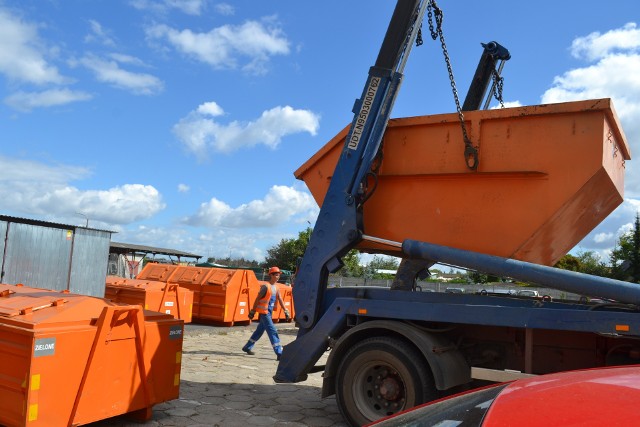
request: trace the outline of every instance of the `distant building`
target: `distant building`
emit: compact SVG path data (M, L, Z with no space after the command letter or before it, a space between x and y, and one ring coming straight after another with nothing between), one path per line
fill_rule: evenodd
M435 273L429 278L431 279L443 282L448 282L462 278L460 274L440 273Z
M393 269L377 269L376 268L375 273L380 274L384 274L395 275L397 274L397 270Z

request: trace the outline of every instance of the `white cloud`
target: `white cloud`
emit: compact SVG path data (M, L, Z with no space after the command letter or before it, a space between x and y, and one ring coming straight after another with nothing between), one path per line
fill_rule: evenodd
M166 3L169 7L181 10L183 13L191 15L200 15L204 10L206 6L207 2L206 0L166 0Z
M522 105L520 101L517 100L515 101L504 102L504 108L510 108L521 107ZM499 109L503 107L498 103L490 107L490 109ZM498 102L496 101L494 100L494 102Z
M87 55L78 61L80 64L93 71L98 81L106 83L118 88L128 90L135 94L142 95L153 95L161 92L164 88L163 82L158 78L150 74L144 73L135 73L120 68L118 59L124 59L131 63L133 58L128 56L120 57L116 56L109 60L100 58L94 55Z
M263 261L266 255L266 249L272 246L274 241L276 242L283 238L294 238L298 235L284 235L280 233L268 233L254 230L245 233L237 229L216 229L197 235L188 227L175 226L170 228L141 225L133 229L118 229L117 241L177 249L204 256L204 258L211 257L223 258L227 257Z
M640 49L640 32L635 23L628 23L621 28L612 30L602 34L598 32L594 32L585 37L576 38L572 43L571 52L574 57L591 61L596 61L615 52L622 52Z
M149 10L158 13L164 14L169 12L173 9L177 9L186 14L191 15L201 15L206 8L208 0L160 0L162 1L154 0L131 0L130 3L134 8L141 10Z
M286 55L290 53L289 43L280 28L274 25L267 27L264 22L248 21L239 26L227 25L222 26L205 33L200 33L187 29L180 31L165 25L156 25L147 29L147 35L150 39L159 40L165 40L177 50L190 57L208 64L217 69L233 69L240 68L250 73L259 74L264 73L266 69L266 64L273 55ZM238 64L244 59L243 65Z
M50 107L64 105L74 102L85 101L92 99L92 95L88 93L80 91L74 91L67 89L52 89L40 92L24 92L20 91L9 96L4 99L5 104L19 111L28 112L36 108L45 107Z
M218 13L225 16L230 16L235 14L235 9L232 4L226 3L219 3L214 6L217 13Z
M180 183L182 184L178 184L178 192L182 193L186 193L190 191L190 187L188 185L184 184Z
M224 114L223 110L217 103L213 102L207 102L200 105L197 109L197 113L204 115L210 115L214 117Z
M111 47L115 46L115 42L110 35L110 31L104 29L101 24L97 21L93 20L89 20L89 23L91 32L86 35L84 39L85 43L97 43L106 46Z
M38 182L45 185L65 183L71 181L85 178L91 173L88 169L81 167L61 165L52 166L33 161L7 157L0 155L0 187L8 187L10 182L23 182L30 186L35 186Z
M614 236L614 234L612 233L597 233L594 237L594 242L597 243L607 242L611 240Z
M67 79L60 74L56 67L51 64L45 59L47 50L45 46L38 36L37 25L25 22L18 16L12 15L6 10L0 9L0 56L0 73L4 74L11 80L36 84L60 84L65 83Z
M627 24L621 28L615 29L603 34L593 33L585 37L576 38L572 45L572 53L576 58L588 61L584 67L571 70L555 78L552 87L543 94L542 103L548 103L611 97L631 149L632 160L626 164L625 189L628 197L640 197L640 170L634 165L638 162L633 160L634 153L640 155L640 33L635 24Z
M89 169L64 165L48 165L33 161L16 159L0 156L0 211L15 211L33 215L53 217L64 217L73 216L75 212L82 212L93 220L111 224L126 224L151 217L166 207L160 194L153 186L138 184L126 184L105 190L81 190L68 184L72 181L86 178L89 174Z
M138 58L129 55L117 53L109 53L107 56L115 61L119 63L137 66L142 67L148 67L148 65Z
M210 102L201 105L178 122L173 128L174 133L187 149L202 159L206 157L209 150L213 150L221 152L229 152L243 148L262 144L275 149L285 136L301 132L306 132L315 135L319 126L319 116L308 110L296 110L289 106L282 107L278 106L264 112L257 120L246 123L241 123L236 121L226 124L220 123L211 118L225 114L223 110L216 102Z
M317 215L318 208L312 196L307 192L303 192L290 187L276 185L272 187L266 196L260 200L255 200L234 208L215 198L201 205L199 211L194 215L186 219L185 223L196 226L240 228L269 227L274 227L289 221L299 216L307 217L311 210Z

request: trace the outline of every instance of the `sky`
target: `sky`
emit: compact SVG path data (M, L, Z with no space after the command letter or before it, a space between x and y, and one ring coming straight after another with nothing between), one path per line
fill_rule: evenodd
M0 0L0 214L113 231L113 241L181 250L207 257L264 260L268 249L314 224L319 210L303 182L295 179L293 172L352 120L353 101L359 97L386 30L396 2L327 0L310 2L296 0L225 2L207 0ZM494 1L469 2L439 0L438 4L444 13L443 30L459 95L463 99L482 53L481 42L497 41L508 49L513 57L505 64L503 95L506 107L599 98L612 98L633 155L640 155L640 3L635 0ZM412 50L392 117L448 113L457 111L440 43L432 40L425 30L425 44ZM595 251L605 257L622 232L629 230L640 207L640 167L638 159L626 162L625 202L571 251Z

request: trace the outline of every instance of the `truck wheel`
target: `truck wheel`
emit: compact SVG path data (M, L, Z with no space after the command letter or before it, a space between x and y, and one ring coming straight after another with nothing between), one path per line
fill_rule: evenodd
M383 417L391 415L436 398L437 394L431 372L422 355L411 346L400 340L388 337L373 337L358 343L347 352L339 365L336 378L336 398L343 417L353 426L361 426Z

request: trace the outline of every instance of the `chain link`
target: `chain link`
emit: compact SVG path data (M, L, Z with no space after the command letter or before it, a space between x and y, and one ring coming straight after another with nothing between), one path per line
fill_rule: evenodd
M460 105L459 98L453 73L450 59L446 45L442 29L443 13L434 0L429 0L427 6L427 14L430 33L433 40L440 39L441 45L447 68L458 115L461 126L465 146L464 155L468 168L476 171L478 164L478 153L476 148L472 144L468 136L464 120L464 116ZM435 29L433 23L435 19L436 24ZM500 85L500 94L503 88Z
M493 91L493 95L495 99L499 101L501 108L505 108L503 98L503 88L504 78L500 76L498 72L494 66L492 73L493 83L492 87Z

